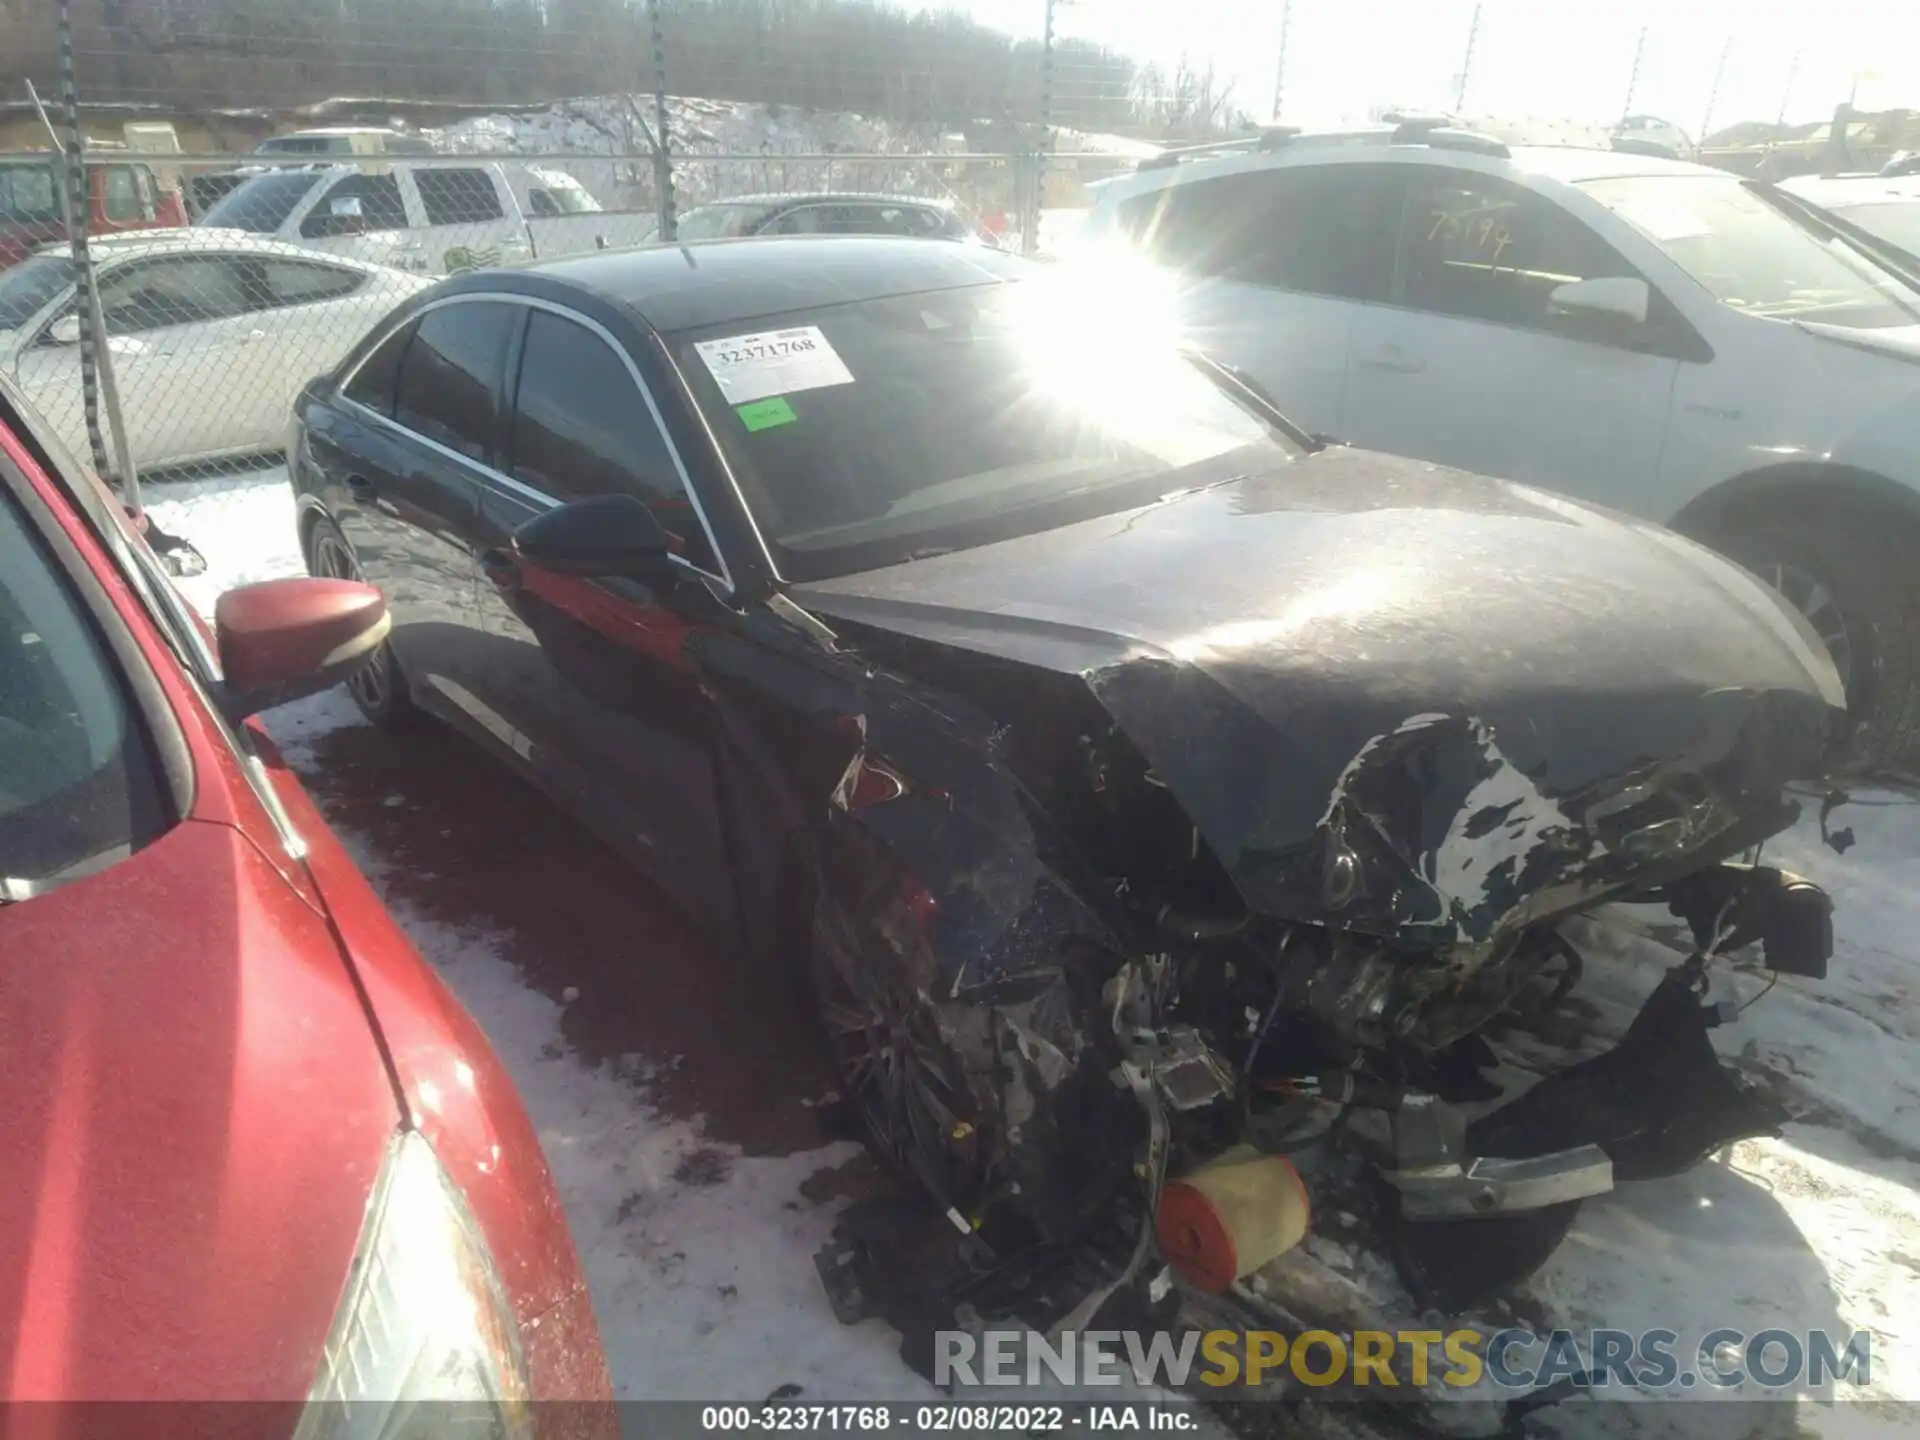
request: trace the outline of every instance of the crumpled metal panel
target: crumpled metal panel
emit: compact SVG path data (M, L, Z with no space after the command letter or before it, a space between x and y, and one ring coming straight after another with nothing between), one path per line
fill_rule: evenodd
M1724 853L1782 825L1781 783L1815 773L1841 698L1833 669L1809 631L1767 589L1728 562L1667 532L1520 487L1367 452L1330 450L1290 468L1128 513L793 590L810 611L1080 677L1179 798L1252 907L1280 917L1341 926L1484 959L1515 928Z

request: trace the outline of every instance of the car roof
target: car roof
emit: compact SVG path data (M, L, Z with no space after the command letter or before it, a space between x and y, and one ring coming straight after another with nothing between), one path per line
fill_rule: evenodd
M950 211L954 208L951 202L943 198L895 195L886 193L843 191L821 191L817 192L775 192L719 197L688 208L705 208L729 205L756 206L769 206L799 203L861 203L905 206Z
M1830 207L1877 203L1920 202L1920 176L1904 177L1884 177L1872 175L1826 177L1812 176L1794 177L1779 183L1782 189Z
M327 126L295 130L268 137L266 139L313 138L324 138L361 135L397 136L403 138L410 138L407 133L390 127L372 126Z
M1570 146L1518 146L1512 148L1510 164L1528 173L1569 183L1601 179L1659 176L1739 178L1726 171L1696 163L1622 151Z
M1319 164L1380 162L1511 173L1569 184L1602 179L1659 176L1738 178L1728 172L1695 163L1597 147L1544 145L1510 145L1502 155L1460 145L1396 140L1393 128L1382 126L1353 131L1290 135L1269 147L1195 156L1177 165L1143 169L1101 184L1097 205L1110 195L1122 199L1198 179L1256 171L1304 168Z
M245 230L197 226L126 232L89 239L89 252L98 258L117 260L141 257L221 252L316 261L368 272L381 272L388 268L344 254L321 251L269 239ZM69 243L62 241L40 247L40 254L69 253Z
M516 273L558 280L625 307L657 331L670 332L739 322L817 307L1018 280L1041 269L1035 262L984 247L965 247L934 239L861 235L759 237L660 244L600 252L463 277L450 288L487 290L489 277Z

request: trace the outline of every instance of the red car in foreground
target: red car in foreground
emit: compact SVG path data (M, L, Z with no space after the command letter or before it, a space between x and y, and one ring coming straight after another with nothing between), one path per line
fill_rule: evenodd
M221 597L212 633L186 609L123 510L0 389L0 1401L244 1401L264 1404L144 1408L105 1419L108 1431L145 1434L170 1414L191 1433L517 1436L602 1429L610 1419L608 1374L583 1274L541 1149L512 1085L479 1029L404 938L250 715L338 680L387 633L380 593L352 582L299 579L248 586ZM0 1431L33 1417L34 1434L92 1433L84 1407L13 1407ZM533 1401L601 1402L553 1411Z

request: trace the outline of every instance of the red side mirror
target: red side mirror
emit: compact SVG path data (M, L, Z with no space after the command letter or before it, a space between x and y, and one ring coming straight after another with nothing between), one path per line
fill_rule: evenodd
M328 688L346 678L371 657L386 637L391 625L383 595L373 587L354 581L310 577L261 582L222 593L214 608L216 645L223 673L226 707L236 719Z

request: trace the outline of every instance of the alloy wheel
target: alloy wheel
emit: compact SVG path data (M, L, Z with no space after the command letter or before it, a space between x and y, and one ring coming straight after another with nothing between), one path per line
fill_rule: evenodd
M1828 651L1844 688L1852 695L1855 644L1847 615L1827 586L1815 576L1793 564L1774 561L1759 568L1760 575L1807 620Z
M392 691L390 667L393 663L389 647L383 642L368 660L353 672L345 684L358 704L371 715L383 714ZM357 581L363 578L356 561L343 538L325 524L314 533L311 571L318 577Z
M844 1094L857 1108L875 1146L889 1163L913 1175L944 1204L965 1207L983 1190L984 1142L975 1118L977 1111L954 1059L926 1007L888 956L876 962L862 956L843 917L823 912L815 920L814 983L816 1007Z

